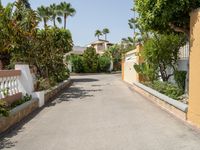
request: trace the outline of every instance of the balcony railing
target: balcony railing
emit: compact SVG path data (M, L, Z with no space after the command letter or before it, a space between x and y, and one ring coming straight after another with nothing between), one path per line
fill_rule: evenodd
M19 89L19 85L18 81L20 77L21 73L21 71L19 70L0 70L0 99L3 99L9 103L11 103L17 99L20 99L22 95L21 91Z

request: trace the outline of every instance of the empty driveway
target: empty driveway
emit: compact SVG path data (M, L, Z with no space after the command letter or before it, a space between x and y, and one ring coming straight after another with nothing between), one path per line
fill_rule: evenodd
M49 105L39 112L30 116L30 119L25 121L18 127L4 138L1 141L0 149L25 150L200 150L200 134L187 126L180 121L159 108L149 101L135 92L129 89L129 87L120 80L120 75L100 74L102 75L73 76L74 83L73 86L66 90Z

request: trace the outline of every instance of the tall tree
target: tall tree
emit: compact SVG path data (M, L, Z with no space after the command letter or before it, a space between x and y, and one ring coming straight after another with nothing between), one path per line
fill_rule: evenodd
M158 0L136 0L135 3L135 9L138 13L139 14L139 18L138 22L145 27L146 30L150 30L162 32L172 32L172 31L185 33L189 38L189 33L190 29L189 24L190 20L190 16L189 15L191 11L195 9L200 7L200 0Z
M57 5L55 4L51 4L49 8L50 10L51 19L53 22L54 27L56 27L56 20L57 20L59 24L60 22L61 24L62 20L58 15L59 15L59 9Z
M44 24L44 28L48 27L47 26L47 23L50 18L50 8L49 7L41 6L37 8L38 15L40 16L41 20L43 20Z
M61 2L59 6L60 12L61 10L62 15L64 18L64 29L66 29L66 25L68 16L74 16L76 12L77 11L73 8L72 7L70 3L62 2Z
M17 0L17 2L21 5L25 6L27 8L31 9L31 4L30 6L29 0Z
M97 39L100 40L100 35L101 37L102 33L100 30L96 30L95 33L95 37L99 38Z
M104 28L102 32L105 36L105 40L107 40L107 34L110 33L109 29L108 28Z
M161 75L162 80L164 81L168 81L169 77L173 75L174 74L168 74L168 73L167 69L172 67L174 72L176 70L177 60L178 62L179 51L180 47L184 45L185 43L185 36L182 35L184 34L177 35L179 34L154 34L152 38L147 41L144 45L144 49L142 52L143 57L145 62L151 66L152 66L157 69L153 69L155 70L158 70Z
M10 63L10 58L11 58L10 54L10 50L13 45L12 44L12 40L14 37L14 29L12 27L13 23L12 19L13 15L12 13L13 11L13 7L14 5L10 3L5 6L7 7L4 8L0 0L0 40L0 69L2 69L7 65Z

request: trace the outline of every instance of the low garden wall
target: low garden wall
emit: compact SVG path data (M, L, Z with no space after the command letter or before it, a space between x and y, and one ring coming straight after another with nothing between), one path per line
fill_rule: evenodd
M183 120L185 120L187 119L187 115L188 105L185 104L173 99L154 90L140 83L134 82L132 88L133 86L133 89L153 102L165 110L171 113L177 117Z
M66 88L70 87L72 83L72 80L71 79L67 79L69 80L64 81L61 83L60 83L56 86L46 91L45 90L44 100L46 104L48 102L61 91Z
M29 101L18 106L11 110L8 117L6 117L0 116L0 134L1 134L13 126L31 113L35 110L39 108L39 99L37 98L31 98L33 99ZM72 83L73 82L69 79L46 91L45 92L44 99L45 97L45 103L47 103L49 101L60 92L64 89L70 87Z
M38 108L38 99L32 99L32 100L25 103L11 110L9 116L7 117L0 117L0 133L4 132L5 131L15 124L19 122L28 115L32 112Z

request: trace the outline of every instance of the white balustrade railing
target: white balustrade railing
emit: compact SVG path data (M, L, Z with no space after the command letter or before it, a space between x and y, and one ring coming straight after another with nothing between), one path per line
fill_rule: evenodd
M2 99L8 96L12 96L18 94L20 92L19 89L18 80L21 74L21 71L19 70L8 70L10 71L4 70L0 70L0 99Z

